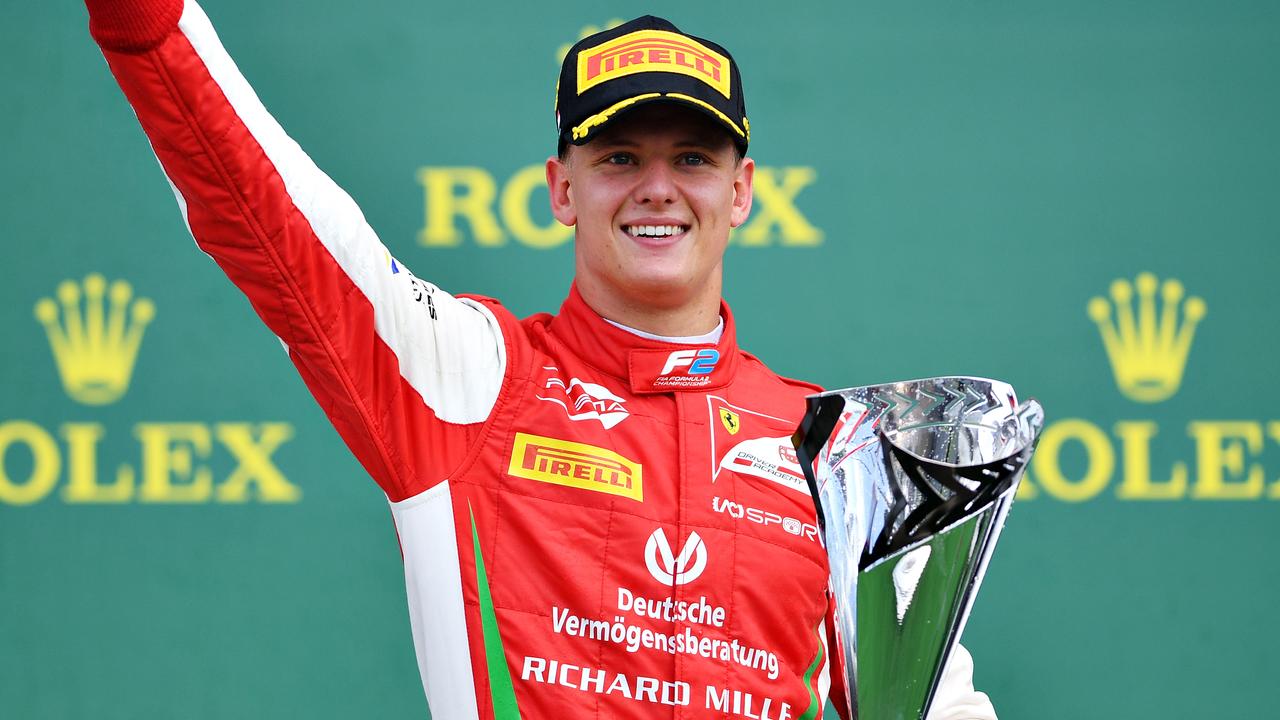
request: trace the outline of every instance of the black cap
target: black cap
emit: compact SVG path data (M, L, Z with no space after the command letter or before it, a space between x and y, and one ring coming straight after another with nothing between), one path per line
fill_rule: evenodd
M617 27L584 38L571 47L563 62L556 93L557 128L561 142L579 145L589 142L609 121L632 108L655 101L673 102L697 109L725 127L740 150L745 153L750 136L738 66L728 51L715 43L683 33L669 21L653 16L643 16Z

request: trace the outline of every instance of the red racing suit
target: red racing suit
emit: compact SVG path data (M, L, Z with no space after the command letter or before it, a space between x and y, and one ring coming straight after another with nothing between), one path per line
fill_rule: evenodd
M436 718L749 718L775 720L819 717L831 686L826 560L808 493L789 440L813 386L780 378L736 345L733 318L726 305L719 342L689 345L641 337L600 319L572 289L559 314L517 319L493 299L451 296L414 276L385 250L352 201L283 133L227 56L200 7L181 0L90 0L91 28L163 166L193 237L246 295L261 318L281 340L306 384L348 446L389 498L401 543L414 641L429 707ZM940 692L938 718L994 718L984 696L970 688L967 655L960 651Z

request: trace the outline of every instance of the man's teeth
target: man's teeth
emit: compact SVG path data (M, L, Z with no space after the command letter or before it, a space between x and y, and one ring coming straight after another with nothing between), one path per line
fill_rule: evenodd
M660 225L656 226L646 225L630 225L625 228L628 233L633 236L660 237L674 235L683 231L683 226L671 225Z

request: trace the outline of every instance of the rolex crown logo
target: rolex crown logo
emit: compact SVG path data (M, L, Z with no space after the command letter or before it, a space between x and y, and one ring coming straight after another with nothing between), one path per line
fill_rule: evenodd
M1151 273L1140 273L1133 284L1123 279L1114 280L1110 288L1111 300L1096 296L1088 303L1088 314L1098 327L1119 389L1126 397L1139 402L1153 403L1167 399L1178 390L1197 324L1206 314L1206 303L1199 297L1184 298L1184 287L1176 279L1166 279L1161 285ZM1137 291L1136 306L1134 300L1135 286ZM1157 284L1160 298L1157 303Z
M102 276L95 273L87 276L81 285L71 280L62 281L57 290L57 300L42 297L35 305L35 317L45 327L65 391L76 401L89 405L104 405L118 400L127 390L144 330L155 314L154 304L147 298L134 299L131 286L123 280L115 280L109 287Z

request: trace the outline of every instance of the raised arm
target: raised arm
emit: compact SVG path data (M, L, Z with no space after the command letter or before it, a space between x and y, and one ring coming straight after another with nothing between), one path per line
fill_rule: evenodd
M501 323L486 303L453 297L414 277L386 251L352 199L324 174L271 117L221 45L206 15L193 0L87 0L92 34L136 114L169 181L193 238L248 298L257 313L284 344L307 385L352 451L393 502L425 490L460 463L471 439L496 402L507 360Z

